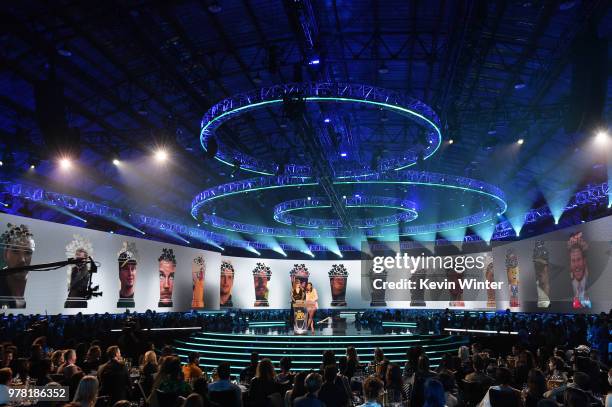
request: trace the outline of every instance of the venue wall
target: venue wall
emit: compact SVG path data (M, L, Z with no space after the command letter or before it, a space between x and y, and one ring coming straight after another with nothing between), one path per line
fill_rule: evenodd
M120 312L128 308L133 310L182 311L193 309L248 308L286 308L290 307L291 273L307 276L319 293L319 308L366 308L376 305L397 308L448 308L450 303L445 296L425 295L425 304L417 307L388 295L384 304L375 304L362 287L369 280L362 277L362 261L329 261L321 260L301 261L221 256L219 253L102 232L11 215L0 214L0 235L8 230L7 224L27 225L34 245L30 265L62 261L75 255L70 253L82 245L99 266L92 282L104 294L84 302L77 301L70 307L66 307L71 281L76 275L71 265L52 271L29 271L22 303L4 302L5 312L62 314ZM487 255L493 264L495 280L507 283L505 288L498 291L494 303L488 303L486 289L464 293L464 302L455 302L453 308L478 309L505 309L511 305L509 300L507 255L510 248L517 257L519 305L511 308L515 311L589 312L608 311L612 306L609 290L612 285L612 216L530 239L495 246ZM576 308L570 270L569 237L582 231L582 238L588 242L588 249L583 252L588 271L585 287L589 303ZM534 252L535 240L543 240L547 251L549 304L538 300ZM132 283L134 296L127 301L120 300L121 283L119 266L130 259L135 265ZM7 255L10 246L5 244L0 247L0 282L5 288L0 287L0 304L7 296L6 279L1 270L9 266ZM337 292L333 296L330 276L339 269L346 274L345 289L339 299ZM478 279L485 280L486 269L472 271ZM228 302L228 289L231 296Z

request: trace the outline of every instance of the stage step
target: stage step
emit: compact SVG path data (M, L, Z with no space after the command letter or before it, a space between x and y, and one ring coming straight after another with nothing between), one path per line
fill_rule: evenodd
M429 357L433 367L437 366L441 357L446 353L456 354L459 347L468 343L468 338L460 336L413 335L408 333L398 334L322 335L264 334L206 332L195 332L187 341L175 340L175 347L182 361L186 363L188 352L200 352L200 366L209 373L222 361L229 361L234 375L248 365L251 351L258 352L261 358L270 358L277 368L281 357L288 356L292 357L292 369L296 371L313 369L317 369L321 363L322 355L325 350L333 350L337 357L345 354L346 346L354 345L363 364L372 360L374 348L380 347L391 362L402 365L406 362L406 353L410 347L422 346Z

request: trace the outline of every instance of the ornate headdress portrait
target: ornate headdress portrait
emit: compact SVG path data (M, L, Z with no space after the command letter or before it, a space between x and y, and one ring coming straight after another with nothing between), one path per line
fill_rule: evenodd
M80 251L86 252L88 256L93 256L93 252L94 252L92 244L89 239L78 234L73 234L73 240L67 244L66 248L66 257L71 258L75 257L76 253Z
M203 267L205 266L205 260L203 256L199 255L193 259L193 263L198 266Z
M169 248L162 248L162 253L158 259L159 262L164 261L172 263L174 265L176 265L176 258L174 254L173 249Z
M221 273L224 274L229 274L233 275L234 274L234 270L233 266L230 262L226 260L222 260L220 268Z
M538 263L547 264L548 264L549 258L549 254L547 249L544 244L544 240L536 240L534 248L533 257L533 261Z
M269 281L272 274L270 268L271 267L266 266L264 263L258 262L252 272L254 276L255 275L259 275L264 274Z
M294 265L290 272L290 275L292 278L296 276L305 277L309 277L310 274L308 268L304 265L306 264L294 264Z
M348 272L346 268L343 264L333 264L331 269L328 273L329 277L346 277L348 276Z
M30 231L28 225L16 225L9 223L7 225L7 229L0 237L0 242L3 247L9 247L14 249L35 250L35 244L32 233Z
M124 241L120 250L118 253L118 261L121 267L128 263L138 263L140 259L139 256L138 251L134 242L130 242Z

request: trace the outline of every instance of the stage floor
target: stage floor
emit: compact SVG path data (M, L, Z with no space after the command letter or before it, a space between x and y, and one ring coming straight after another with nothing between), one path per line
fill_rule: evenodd
M414 333L415 323L388 322L373 329L358 326L350 315L342 321L336 320L329 323L318 324L314 334L309 333L297 336L283 321L251 322L248 326L225 332L206 330L195 333L186 341L176 341L175 346L182 360L186 361L189 352L199 352L201 357L200 366L210 373L221 361L230 362L232 374L236 374L249 364L250 352L258 352L261 358L270 358L277 368L281 357L288 356L292 358L292 369L296 371L318 369L325 349L334 351L337 357L344 355L348 346L355 346L362 363L368 363L373 357L373 352L376 347L380 347L391 362L403 365L406 360L406 353L411 347L420 346L424 348L433 366L437 366L443 354L449 352L456 354L459 347L468 343L468 339L462 336L418 335Z

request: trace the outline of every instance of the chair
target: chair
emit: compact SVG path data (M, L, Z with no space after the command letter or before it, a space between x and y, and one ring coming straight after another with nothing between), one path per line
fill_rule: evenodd
M479 382L473 382L462 380L462 384L464 396L464 401L467 407L476 406L484 397L489 387Z
M162 406L166 407L166 406L170 407L175 406L178 404L179 399L179 395L176 393L165 392L159 389L156 389L156 395L158 402L159 405Z
M517 407L521 405L521 400L519 391L512 390L503 390L489 389L489 396L490 402L492 407Z
M209 392L209 397L211 402L215 403L221 406L231 406L235 405L235 392L232 390L225 390L223 391L213 391Z

